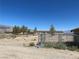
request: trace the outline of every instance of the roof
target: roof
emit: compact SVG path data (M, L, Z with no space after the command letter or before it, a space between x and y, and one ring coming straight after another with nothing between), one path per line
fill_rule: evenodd
M70 31L73 32L78 35L79 35L79 28L77 28Z
M79 28L74 28L76 29L72 29L71 32L78 30L79 30Z

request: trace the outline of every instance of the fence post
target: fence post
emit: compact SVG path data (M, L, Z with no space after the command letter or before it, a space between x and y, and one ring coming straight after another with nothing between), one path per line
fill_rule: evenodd
M59 34L58 37L58 42L61 43L62 43L62 34Z

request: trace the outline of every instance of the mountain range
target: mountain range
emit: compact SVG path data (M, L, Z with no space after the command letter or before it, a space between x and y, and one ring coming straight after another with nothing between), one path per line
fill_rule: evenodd
M8 32L12 31L12 27L11 26L1 25L0 26L0 33L4 32Z

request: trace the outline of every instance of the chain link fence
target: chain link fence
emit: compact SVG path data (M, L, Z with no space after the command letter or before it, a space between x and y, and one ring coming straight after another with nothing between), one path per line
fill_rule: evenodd
M54 43L61 42L66 43L68 45L72 45L79 46L79 35L75 34L71 33L73 34L65 33L56 33L53 35L52 35L48 33L43 32L42 34L41 32L38 36L38 42L40 42L40 45L43 46L45 42L50 42Z

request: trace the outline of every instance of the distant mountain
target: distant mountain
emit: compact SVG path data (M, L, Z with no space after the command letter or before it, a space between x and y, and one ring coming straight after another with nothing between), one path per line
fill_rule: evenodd
M0 25L0 33L7 32L11 32L12 31L12 27L4 25Z
M1 25L0 24L0 29L9 29L10 27L9 26Z

